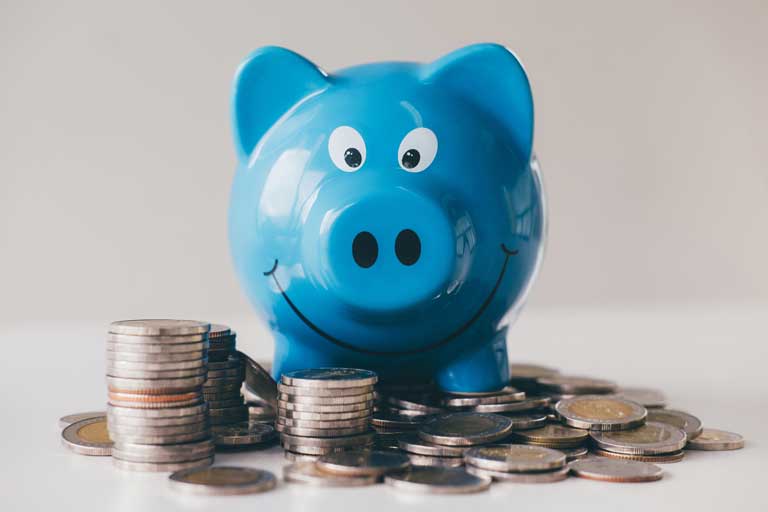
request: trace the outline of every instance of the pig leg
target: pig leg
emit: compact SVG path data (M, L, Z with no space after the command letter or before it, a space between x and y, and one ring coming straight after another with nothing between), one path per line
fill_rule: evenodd
M490 342L464 352L445 367L440 370L436 376L437 382L441 389L448 391L481 392L499 390L508 384L510 376L506 340L506 328Z

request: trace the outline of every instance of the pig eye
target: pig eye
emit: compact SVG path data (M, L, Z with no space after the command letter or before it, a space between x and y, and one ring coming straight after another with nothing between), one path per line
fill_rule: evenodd
M354 128L347 126L339 126L333 130L329 138L328 145L328 149L331 159L336 167L345 172L355 172L364 164L366 156L366 150L365 143L361 135Z
M399 147L398 154L398 159L400 167L407 172L416 173L426 170L431 164L435 158L438 146L437 138L433 131L427 128L420 127L412 130L404 137Z

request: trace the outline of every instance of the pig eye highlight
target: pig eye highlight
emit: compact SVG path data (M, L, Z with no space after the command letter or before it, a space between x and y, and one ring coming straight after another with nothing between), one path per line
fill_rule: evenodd
M437 138L433 131L427 128L420 127L412 130L404 137L399 147L398 154L398 162L401 168L407 172L416 173L426 170L431 164L435 158L438 146Z
M328 141L328 149L330 157L336 167L345 172L354 172L358 170L363 166L366 156L366 150L365 143L361 135L353 128L349 126L339 126L333 130Z

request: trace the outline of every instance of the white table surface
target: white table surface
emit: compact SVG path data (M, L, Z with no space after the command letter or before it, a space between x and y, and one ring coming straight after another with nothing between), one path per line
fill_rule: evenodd
M494 484L489 492L460 496L424 496L407 494L382 485L355 489L329 489L282 483L270 493L238 497L186 497L169 490L165 475L122 472L112 467L109 458L79 456L61 446L57 421L61 415L103 408L105 393L103 351L103 321L85 325L0 325L5 352L0 360L3 453L0 462L0 510L118 510L122 511L227 510L350 510L372 512L407 507L416 510L567 510L571 511L686 510L768 510L767 423L768 305L660 308L652 311L525 311L509 338L512 359L554 365L569 373L614 378L624 385L655 386L668 393L670 404L699 416L707 426L736 431L747 437L747 448L732 452L689 452L682 463L663 465L667 473L662 481L648 484L611 484L572 478L556 484ZM235 464L269 469L279 475L285 462L278 447L263 451L216 455L216 465ZM239 332L239 347L262 359L272 350L266 335L253 318L227 319Z

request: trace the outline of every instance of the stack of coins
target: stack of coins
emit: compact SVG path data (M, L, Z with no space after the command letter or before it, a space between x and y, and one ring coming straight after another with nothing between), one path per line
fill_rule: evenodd
M275 428L281 433L281 442L290 460L302 460L318 458L323 455L368 447L373 444L374 434L369 427L373 409L373 388L378 376L372 371L347 368L321 368L284 373L278 386L278 415Z
M565 454L557 450L535 446L499 444L471 448L465 452L464 459L467 464L466 471L474 475L490 477L495 480L505 482L530 483L548 483L562 480L568 477L568 470Z
M107 417L109 434L114 443L112 454L114 466L127 470L172 472L183 469L210 465L213 461L214 446L211 440L207 406L203 399L202 386L206 378L209 323L183 320L130 320L111 323L107 343L107 373L108 395Z
M203 387L203 392L205 399L209 406L210 423L214 428L214 439L216 436L216 426L230 425L248 420L248 409L244 402L241 390L244 379L244 369L243 360L236 350L236 334L228 326L213 324L209 334L210 346L208 356L208 366L207 379Z

